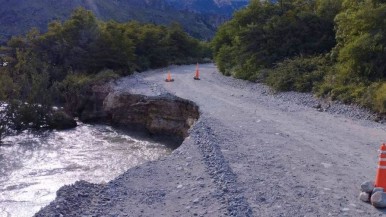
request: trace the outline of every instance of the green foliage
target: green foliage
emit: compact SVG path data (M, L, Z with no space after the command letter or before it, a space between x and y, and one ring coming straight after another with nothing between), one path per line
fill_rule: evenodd
M211 44L214 54L214 59L222 73L244 79L264 81L278 91L287 91L294 90L304 92L313 91L316 95L348 103L357 103L378 112L386 113L386 24L385 20L386 12L386 0L283 0L274 2L253 0L247 8L235 14L234 18L220 28Z
M330 21L334 20L336 15L342 10L342 1L344 0L316 0L316 11L318 16L322 18Z
M47 123L50 128L60 130L73 128L77 126L77 124L75 120L65 112L58 110L60 111L55 111L53 112L49 115Z
M329 69L330 65L325 57L319 56L314 57L299 57L292 59L286 60L280 63L273 68L268 74L266 82L276 90L279 91L289 91L310 92L316 86L322 82L326 73Z
M44 105L24 103L20 101L16 100L11 100L5 110L6 111L7 127L12 130L21 131L32 128L33 129L39 129L47 127L47 115L49 114L50 108Z
M378 0L360 0L356 1L344 0L342 12L335 17L336 25L336 33L337 45L331 53L333 58L336 59L335 70L326 75L323 84L317 88L317 94L321 96L327 96L334 100L339 100L348 103L357 103L378 112L385 113L386 109L385 98L386 63L384 60L386 57L386 26L384 20L386 12L386 2Z
M381 83L383 84L378 85L378 87L374 95L375 95L373 102L373 107L378 111L384 114L386 113L386 83Z
M212 11L210 14L201 14L191 11L182 10L164 3L160 4L160 0L143 1L137 0L116 1L112 2L107 0L94 0L90 1L86 0L56 1L54 5L51 0L42 0L26 1L16 3L12 3L7 0L0 0L2 7L0 7L0 43L6 42L6 39L13 35L25 34L27 30L32 27L36 27L41 31L47 31L47 23L53 20L67 20L70 16L72 11L77 7L83 7L94 12L99 20L113 20L119 22L127 22L133 20L143 23L150 23L160 25L168 25L174 21L180 22L185 31L189 32L189 34L197 38L207 40L213 37L218 25L228 17ZM223 11L222 7L218 10ZM226 6L230 8L233 6Z
M0 102L3 101L4 101L11 97L15 97L16 99L16 95L18 91L18 87L14 82L12 78L7 72L4 68L0 67Z
M8 102L15 100L19 103L10 104L7 110L12 111L5 116L11 115L13 119L8 121L12 123L13 130L21 130L27 127L36 128L47 125L45 121L47 117L43 112L49 113L49 108L54 104L64 105L68 111L76 113L77 105L86 100L93 85L97 85L123 75L129 75L135 71L141 71L151 68L163 67L172 64L189 64L200 62L210 55L210 49L207 43L201 42L187 35L179 25L174 24L169 27L155 25L151 24L143 25L136 22L123 23L99 21L91 12L78 7L69 19L62 23L55 21L49 24L47 33L42 34L36 29L32 29L27 35L14 37L8 41L7 46L0 49L1 63L7 62L7 66L0 65L0 100ZM5 128L1 128L2 133Z
M278 91L287 91L294 90L304 92L312 91L318 95L347 103L357 103L379 112L386 113L386 84L386 48L386 24L384 20L386 13L386 1L382 0L282 0L275 3L255 0L245 9L235 14L234 18L220 28L211 44L216 62L222 73L244 79L264 81Z
M9 66L1 69L2 83L8 83L0 88L0 98L5 99L15 96L22 101L33 103L47 104L55 97L47 95L47 90L51 89L54 84L61 83L64 79L68 79L67 74L82 74L77 78L81 80L88 75L94 75L106 69L112 70L120 75L129 75L136 70L141 71L151 68L163 67L172 64L196 63L201 61L210 54L208 45L187 35L178 24L174 24L169 27L159 26L150 24L144 25L135 22L123 23L99 21L91 12L78 7L73 13L69 20L62 23L55 21L49 24L47 33L42 34L34 28L24 37L13 37L3 49L7 51Z
M130 39L130 35L124 25L114 22L110 21L101 25L101 36L97 44L98 48L96 53L92 54L94 58L99 60L97 64L99 69L104 68L109 68L115 70L119 70L120 74L124 75L133 71L134 70L133 66L135 61L135 56L134 52L135 46L134 42Z
M259 72L261 69L273 67L277 63L289 58L326 53L335 45L333 18L331 7L322 4L318 4L314 1L298 0L299 1L284 0L277 3L263 2L255 0L251 2L247 8L236 13L233 19L220 28L212 43L214 58L221 71L225 74L231 74L240 78L247 79Z
M117 78L120 76L111 70L103 70L97 74L93 75L82 73L69 73L65 79L61 82L57 82L53 85L52 89L59 102L64 102L66 111L71 114L78 114L79 105L83 104L90 96L91 88L96 85L101 85L107 82Z
M351 2L345 1L345 11L341 13L336 17L337 27L337 31L336 35L338 43L335 52L337 52L339 72L344 79L349 82L364 79L372 81L375 81L386 78L386 62L384 61L386 57L386 23L383 21L386 13L386 3L376 3L376 1L371 1L375 4L370 4L371 2L363 0L361 1Z

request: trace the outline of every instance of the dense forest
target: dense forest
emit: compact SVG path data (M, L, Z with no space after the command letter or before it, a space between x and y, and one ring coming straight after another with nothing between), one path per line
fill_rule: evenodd
M248 7L236 13L232 20L221 26L211 44L214 52L214 58L221 72L239 78L265 82L278 91L291 91L312 92L319 96L341 101L347 103L356 103L381 113L386 113L386 13L386 0L291 0L265 1L253 0Z
M136 71L143 71L147 69L163 67L173 64L186 64L199 62L210 55L210 50L207 44L191 37L176 23L168 27L149 24L140 24L136 22L118 23L113 21L105 22L98 20L91 11L80 8L73 12L72 16L65 22L53 22L49 24L47 33L40 33L37 29L33 29L24 36L13 37L0 51L0 101L8 103L7 109L0 109L0 137L9 131L19 131L29 128L38 128L53 127L52 119L65 118L66 114L51 111L53 106L64 106L68 113L76 112L71 106L73 101L77 101L92 85L125 75L129 75Z

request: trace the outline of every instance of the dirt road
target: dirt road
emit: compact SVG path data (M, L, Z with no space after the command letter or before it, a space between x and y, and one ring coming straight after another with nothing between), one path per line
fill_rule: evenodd
M170 67L175 82L165 83L166 70L155 70L122 79L116 83L115 91L127 91L155 95L167 92L193 101L199 105L201 113L200 119L180 148L171 155L159 161L151 162L130 170L105 185L92 186L84 182L62 188L58 193L59 198L40 212L37 216L44 216L52 214L118 216L311 216L382 216L384 212L358 200L360 182L374 179L377 161L377 149L386 139L386 126L365 119L368 114L359 110L336 105L333 115L329 112L320 112L311 107L319 102L308 94L286 93L273 96L265 85L238 80L220 75L213 63L200 66L201 81L193 80L195 66ZM79 198L80 192L88 192L84 200Z

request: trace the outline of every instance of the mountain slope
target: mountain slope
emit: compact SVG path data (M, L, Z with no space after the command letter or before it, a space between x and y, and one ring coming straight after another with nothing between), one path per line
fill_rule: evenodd
M179 1L173 0L77 0L65 1L43 0L0 0L0 39L1 42L13 35L26 33L31 27L38 27L41 31L45 31L48 22L55 20L63 20L69 17L71 11L78 7L83 7L93 11L97 17L106 20L112 19L121 22L125 22L131 20L138 20L139 22L161 24L169 24L173 22L178 22L193 36L198 38L207 39L212 37L218 25L228 19L233 11L245 5L245 0L243 4L229 1L227 5L223 1L215 0L211 1L205 0L183 0Z
M182 9L202 14L219 14L223 16L230 17L234 11L239 9L247 5L249 1L250 0L166 0L173 5L175 8Z

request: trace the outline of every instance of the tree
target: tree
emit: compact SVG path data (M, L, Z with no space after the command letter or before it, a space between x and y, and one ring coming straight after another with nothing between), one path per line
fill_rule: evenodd
M329 52L335 45L333 22L330 16L320 12L324 17L323 17L316 12L319 5L315 1L307 0L283 0L276 3L265 1L264 2L253 0L247 8L236 13L233 19L220 28L212 43L215 59L223 73L229 74L229 70L234 76L246 79L254 75L264 68L271 68L277 63L289 58L300 56L315 55ZM229 69L229 62L237 63ZM222 46L227 47L222 50ZM227 60L223 57L231 58ZM232 52L225 54L223 52Z
M343 82L352 82L364 80L373 81L384 80L386 77L386 49L386 23L383 21L386 13L386 3L383 1L370 1L366 0L356 1L350 1L346 0L344 3L344 11L336 17L337 29L336 37L338 42L335 52L337 53L338 62L339 76Z
M101 35L96 45L95 51L92 55L93 59L95 60L95 64L99 70L106 68L117 70L121 71L121 73L126 75L131 73L134 71L135 59L135 44L130 38L127 30L123 24L119 24L115 22L111 21L109 22L101 24Z

